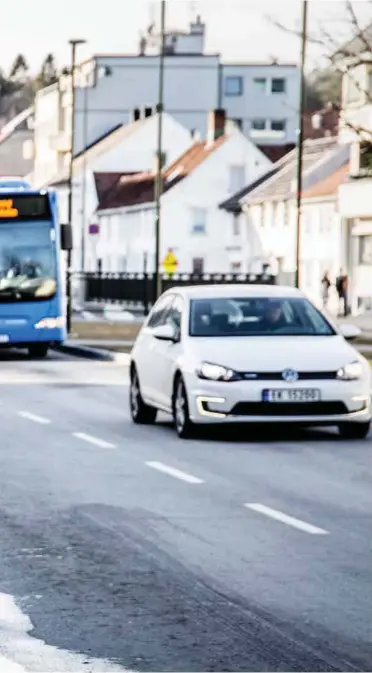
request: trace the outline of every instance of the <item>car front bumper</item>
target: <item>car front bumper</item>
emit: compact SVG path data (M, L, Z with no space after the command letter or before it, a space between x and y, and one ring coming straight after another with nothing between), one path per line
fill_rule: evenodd
M193 374L185 375L190 417L193 422L202 424L221 423L294 423L306 425L336 425L347 422L367 422L371 420L371 392L369 380L346 381L328 380L300 382L296 384L274 381L253 381L219 382L201 380ZM262 402L263 389L279 389L314 388L320 390L320 401L312 403L302 402L291 403L273 402Z

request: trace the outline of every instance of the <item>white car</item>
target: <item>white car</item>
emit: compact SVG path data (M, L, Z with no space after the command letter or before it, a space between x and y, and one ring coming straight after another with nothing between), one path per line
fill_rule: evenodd
M191 437L196 425L211 423L295 423L307 426L337 426L342 437L353 439L364 439L369 432L371 419L371 369L367 360L347 342L360 334L360 329L348 324L338 328L298 290L290 287L250 285L213 285L177 288L167 291L159 298L139 333L131 354L130 371L130 408L133 421L138 424L150 424L155 422L158 410L172 414L178 435L183 438Z

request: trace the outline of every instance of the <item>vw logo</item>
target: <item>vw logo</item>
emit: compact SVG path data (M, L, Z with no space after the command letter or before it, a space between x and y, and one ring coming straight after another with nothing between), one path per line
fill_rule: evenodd
M291 383L297 381L299 377L299 374L295 371L291 369L287 369L282 372L282 379L287 382Z

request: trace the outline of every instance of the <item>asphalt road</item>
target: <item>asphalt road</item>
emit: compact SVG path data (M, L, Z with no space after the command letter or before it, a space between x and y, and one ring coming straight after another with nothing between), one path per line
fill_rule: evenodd
M90 362L56 355L39 362L3 355L0 361L0 668L5 673L128 670L149 671L372 671L372 512L371 441L347 443L330 432L256 434L247 429L212 433L192 442L179 441L165 420L153 428L132 426L128 414L127 369L112 363Z

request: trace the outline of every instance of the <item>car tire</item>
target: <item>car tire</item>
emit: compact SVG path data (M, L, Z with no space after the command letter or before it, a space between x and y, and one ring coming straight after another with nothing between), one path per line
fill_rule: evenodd
M46 357L48 353L49 348L49 344L34 344L28 348L28 353L30 358L35 359L41 359Z
M145 403L141 394L138 374L135 368L133 367L130 378L130 389L129 394L131 418L134 423L140 425L151 425L155 423L157 415L157 409Z
M181 376L178 376L175 381L172 405L173 419L174 424L178 437L182 439L191 439L194 435L195 427L190 418L186 387Z
M355 422L352 422L339 425L339 432L342 438L352 440L365 439L369 433L371 424L370 422L361 422L359 423Z

